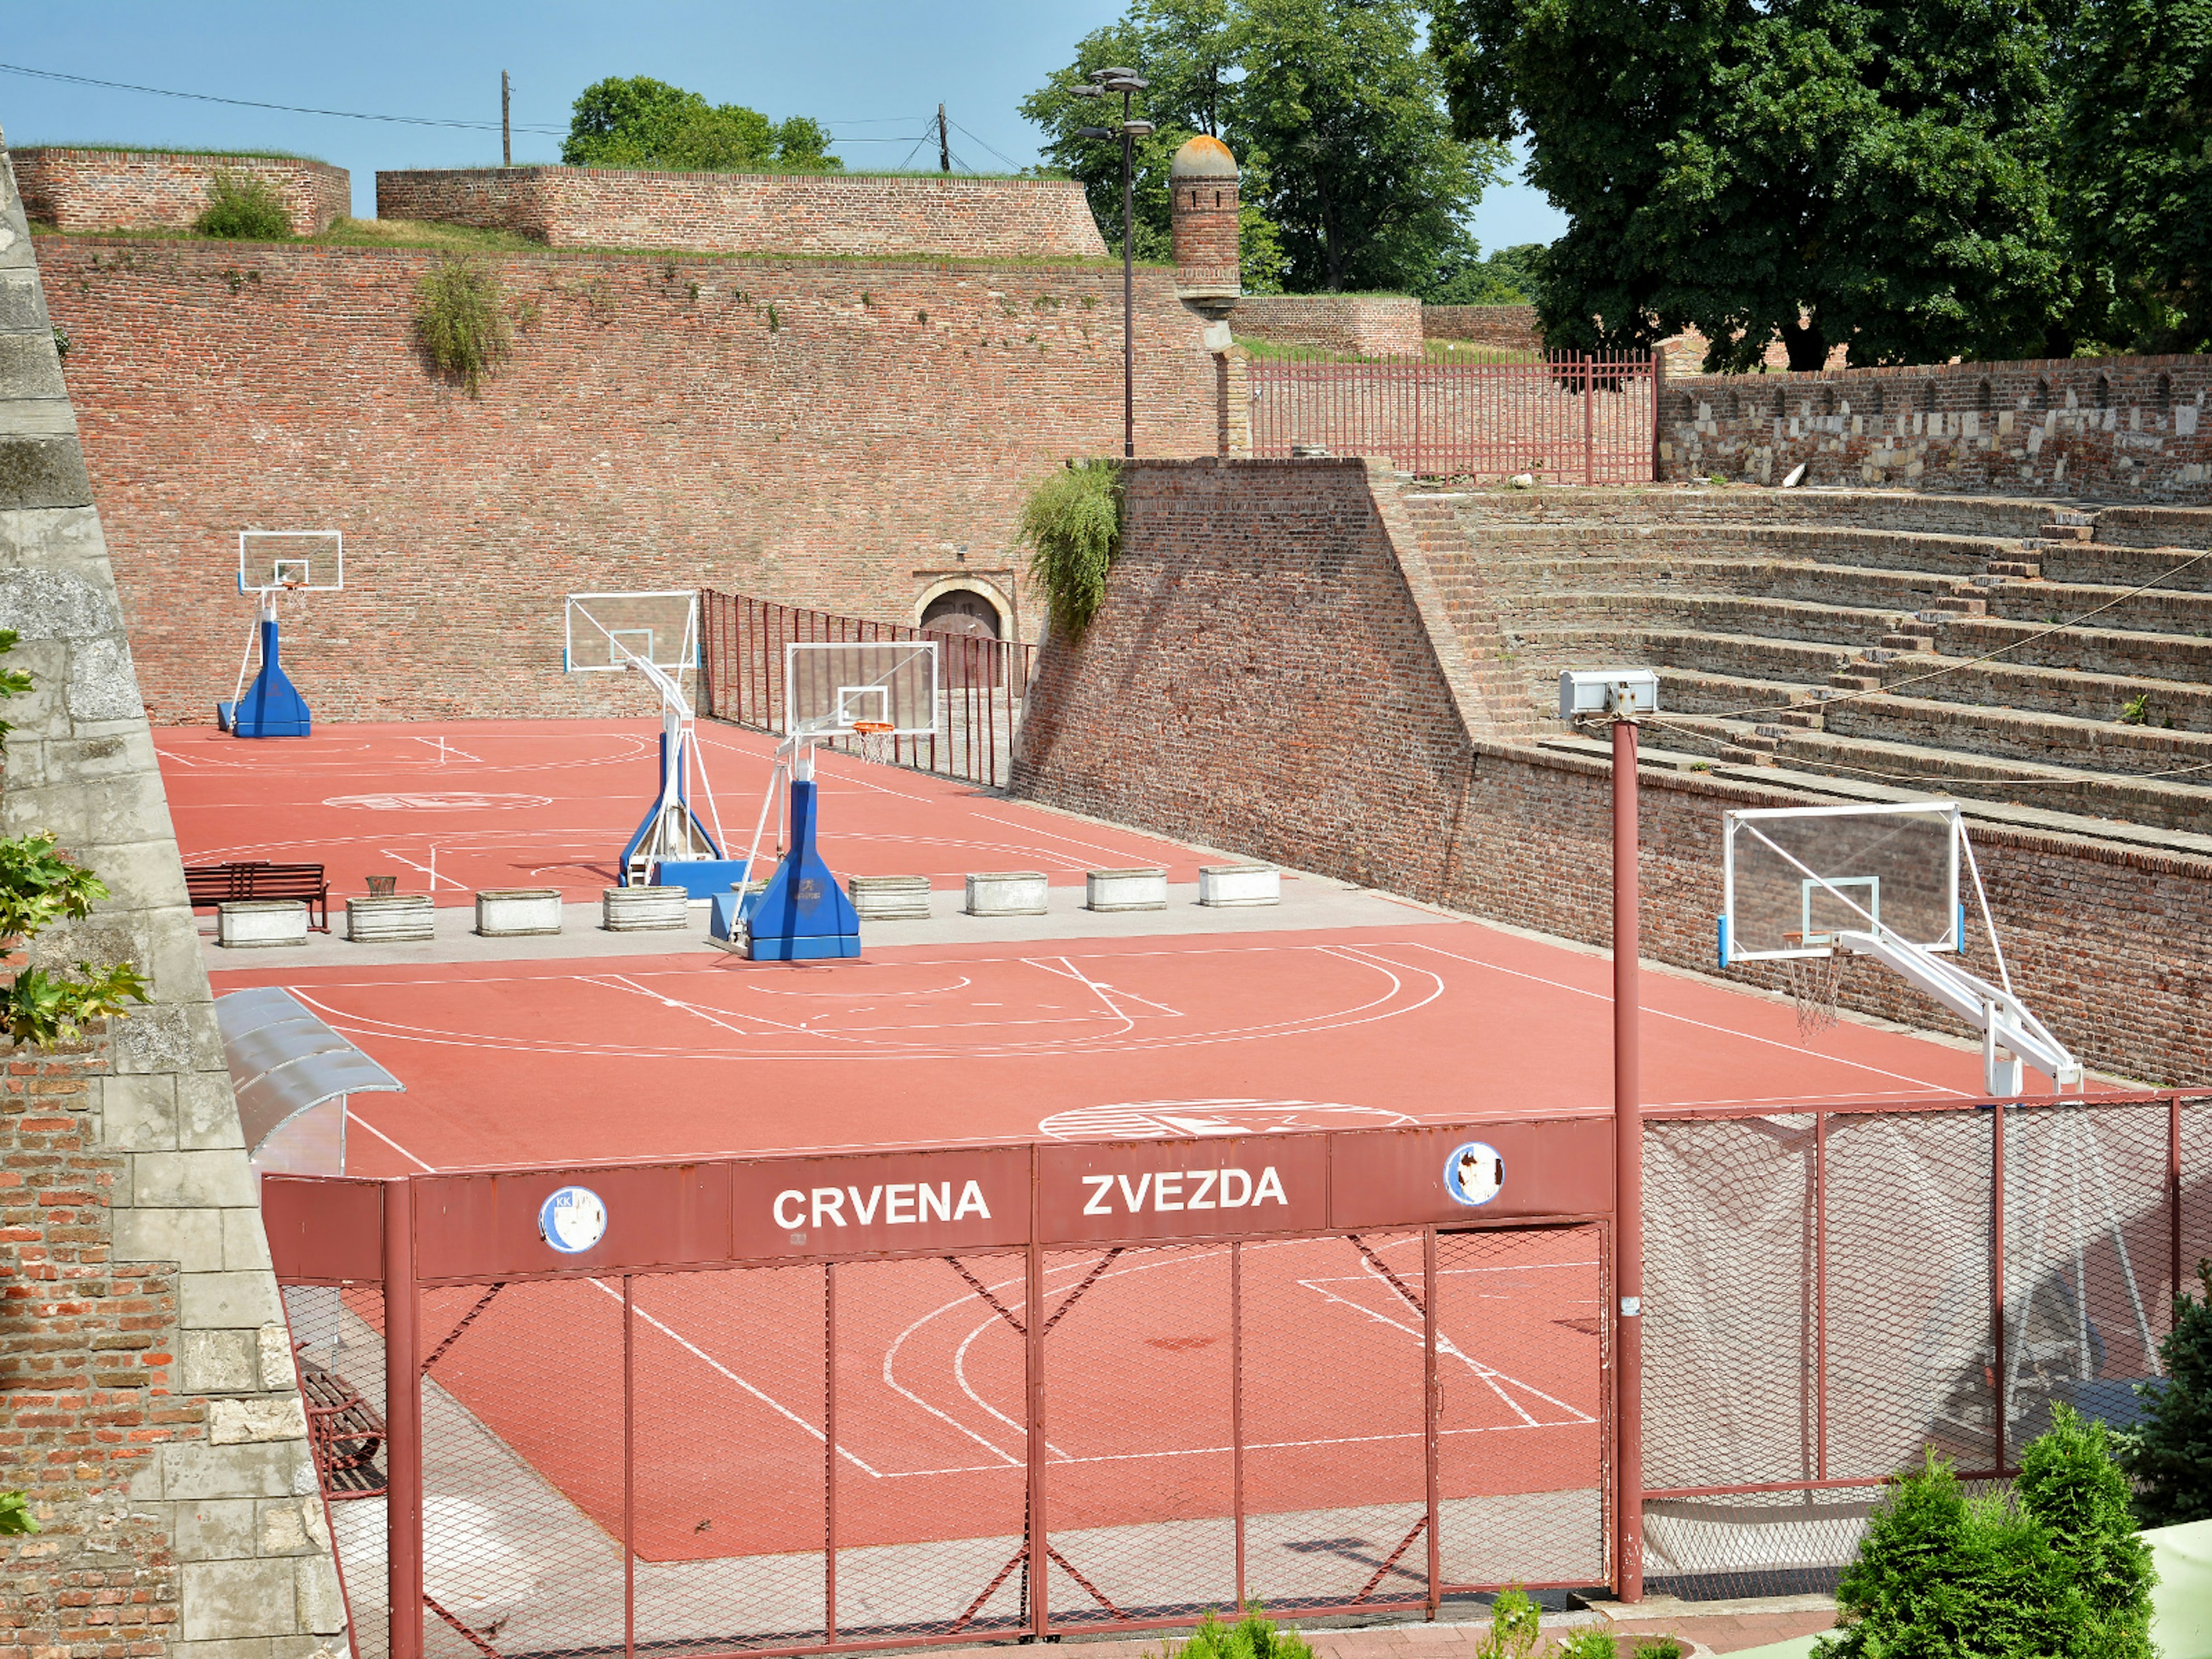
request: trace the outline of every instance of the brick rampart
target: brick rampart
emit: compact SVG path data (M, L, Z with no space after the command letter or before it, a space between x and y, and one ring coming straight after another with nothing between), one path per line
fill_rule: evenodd
M447 222L508 230L556 247L609 247L850 256L1103 258L1106 250L1079 184L1070 180L977 179L951 176L778 175L535 167L505 168L378 172L376 184L379 217Z
M1450 627L1392 514L1388 478L1357 461L1141 462L1129 476L1124 540L1103 609L1079 645L1054 637L1042 653L1014 772L1018 793L1596 945L1609 939L1609 770L1604 763L1480 736L1486 714L1451 661ZM2204 1080L2212 1048L2212 859L1978 823L1973 833L2014 981L2029 1005L2093 1064L2154 1083ZM1711 969L1723 811L1792 802L1784 790L1648 769L1642 781L1645 954L1692 969ZM1846 972L1844 1006L1923 1028L1945 1029L1947 1017L1894 976L1864 965ZM1771 970L1737 969L1729 977L1774 987Z
M2112 501L2212 501L2212 430L2204 424L2204 405L2212 388L2212 356L2168 356L2038 361L1732 376L1670 375L1661 418L1661 470L1669 478L1718 475L1777 483L1802 461L1809 484L1895 484L1919 490L2072 495Z
M1330 351L1370 356L1419 356L1422 350L1423 329L1420 302L1407 296L1352 295L1246 295L1239 299L1229 319L1237 334L1279 343L1310 346Z
M305 599L285 616L286 666L322 720L643 713L649 692L629 677L561 674L562 594L574 590L709 586L907 623L933 583L978 575L1017 595L1018 629L1037 625L1012 536L1020 502L1038 477L1071 456L1120 451L1121 419L1121 270L1104 267L839 264L540 254L494 264L520 317L513 357L474 398L431 369L411 337L415 286L433 256L418 251L41 239L55 319L72 339L67 366L149 708L156 722L206 722L233 686L250 618L234 582L240 528L337 528L347 534L347 592ZM1243 388L1201 346L1202 321L1176 301L1171 271L1138 274L1137 442L1140 453L1212 454L1222 439L1221 398Z
M56 149L19 149L14 158L24 207L30 219L69 232L189 228L210 205L211 184L218 172L256 179L270 185L284 205L295 235L317 235L351 212L349 173L345 169L305 159Z
M1515 351L1540 352L1543 349L1543 337L1534 305L1486 305L1447 306L1423 305L1420 309L1421 331L1425 337L1469 342Z

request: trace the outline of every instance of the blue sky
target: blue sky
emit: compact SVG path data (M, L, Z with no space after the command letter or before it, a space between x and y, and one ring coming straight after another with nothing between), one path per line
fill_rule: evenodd
M0 0L0 62L104 80L280 104L489 124L487 130L410 125L256 110L54 82L0 71L0 126L12 145L74 141L292 149L349 168L358 215L372 215L376 169L497 162L500 70L514 77L515 161L555 160L572 100L585 85L608 74L647 74L780 118L806 113L830 124L848 166L891 168L934 159L914 148L940 100L947 105L957 160L984 172L1036 161L1037 133L1017 113L1020 100L1070 59L1073 40L1121 12L1122 0L965 0L944 7L900 0L806 0L805 3L516 4L387 0L384 4L147 3L141 0L57 6L46 0ZM1538 192L1516 182L1493 187L1475 214L1475 231L1486 249L1557 236L1565 222Z

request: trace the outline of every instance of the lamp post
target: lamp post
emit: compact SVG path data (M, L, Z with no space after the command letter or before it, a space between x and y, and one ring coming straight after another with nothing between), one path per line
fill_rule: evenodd
M1117 128L1085 127L1075 135L1084 139L1105 139L1120 137L1122 155L1124 276L1124 458L1133 458L1133 141L1155 131L1154 124L1131 118L1133 95L1148 88L1148 82L1132 68L1109 67L1092 72L1091 83L1071 88L1077 96L1097 99L1117 92L1123 95L1123 118Z

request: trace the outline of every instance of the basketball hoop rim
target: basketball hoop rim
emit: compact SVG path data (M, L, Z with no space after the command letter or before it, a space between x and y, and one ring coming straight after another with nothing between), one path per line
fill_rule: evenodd
M855 734L862 736L876 736L890 733L896 729L892 722L886 721L854 721L849 729Z

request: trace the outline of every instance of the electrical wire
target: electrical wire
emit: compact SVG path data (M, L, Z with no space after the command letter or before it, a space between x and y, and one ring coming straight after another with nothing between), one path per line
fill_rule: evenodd
M976 134L956 121L951 121L948 117L948 124L980 145L997 159L1016 172L1022 171L1021 164L1017 162Z
M149 87L0 63L0 72L56 82L241 107L427 127L500 131L501 123L417 117L293 106ZM512 131L545 136L565 137L568 129L515 125Z

